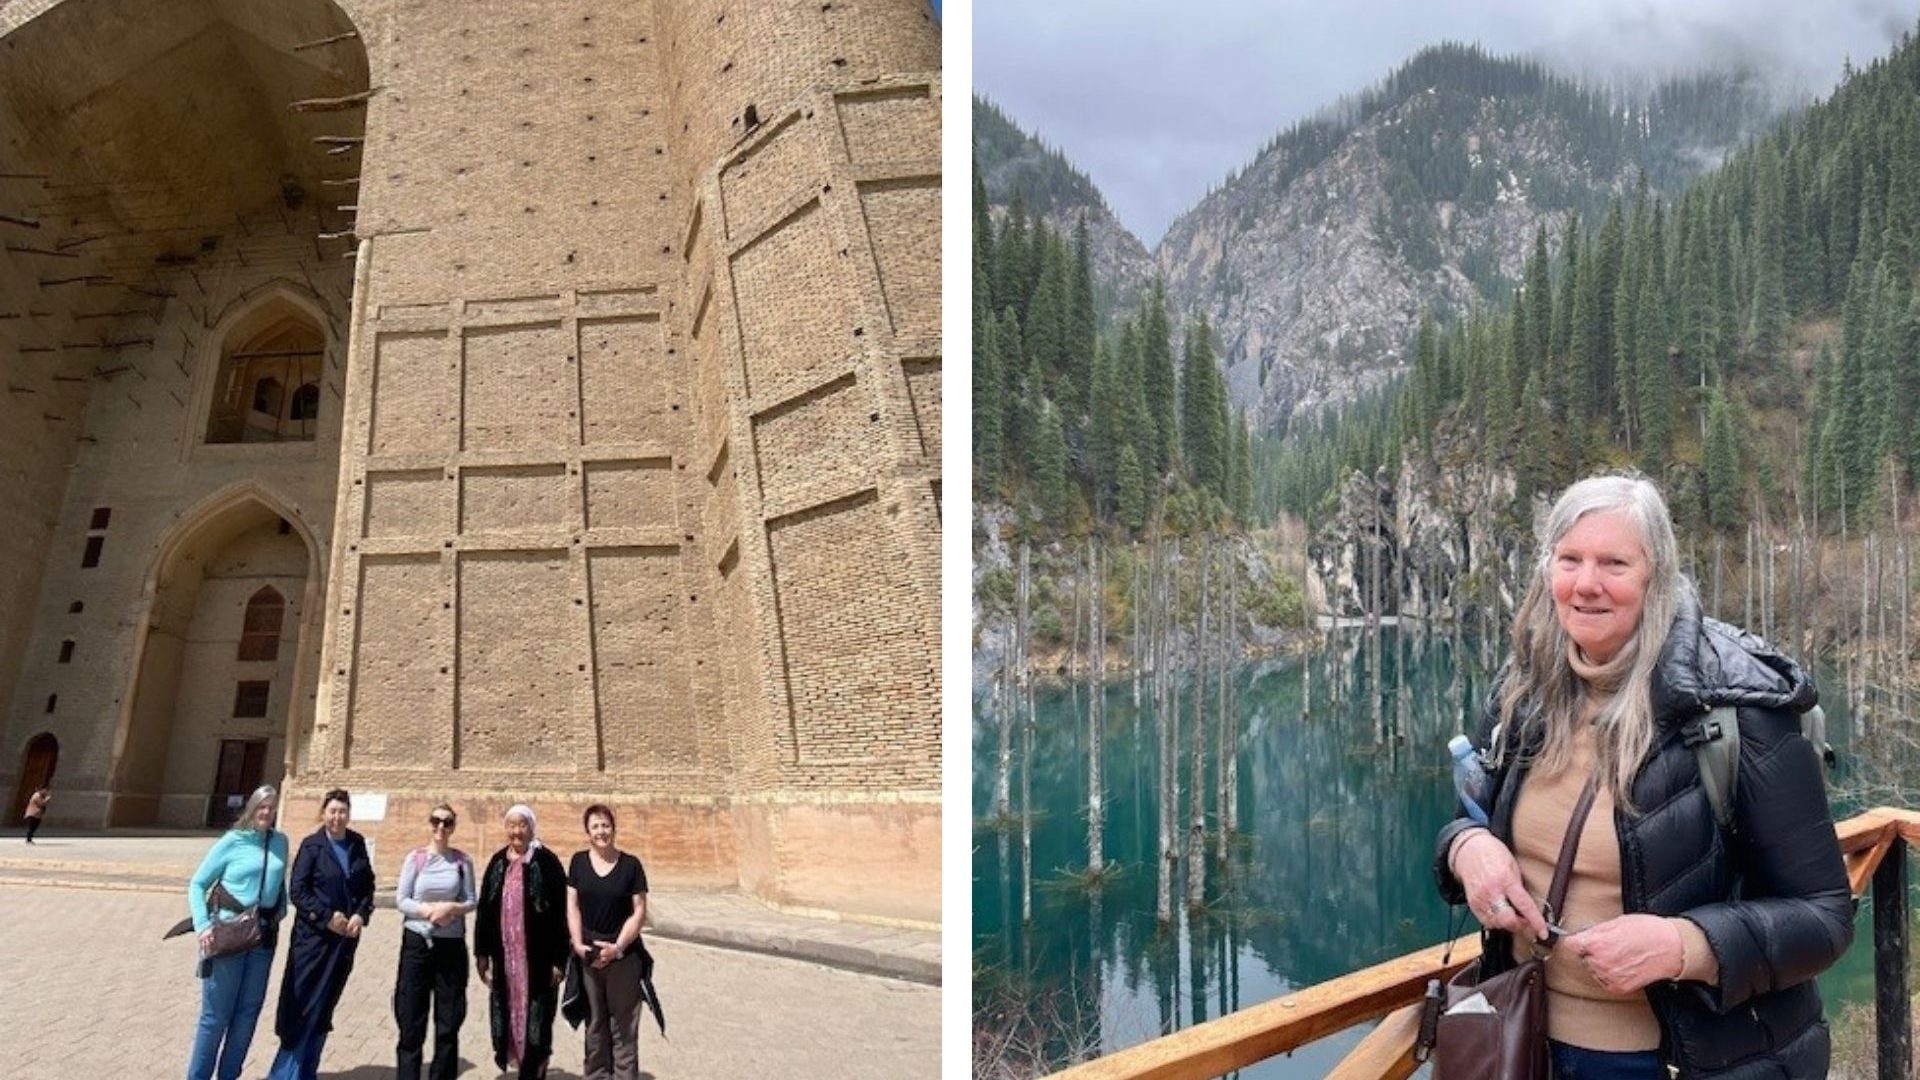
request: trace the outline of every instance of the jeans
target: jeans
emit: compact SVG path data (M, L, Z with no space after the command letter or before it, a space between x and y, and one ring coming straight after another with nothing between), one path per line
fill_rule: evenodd
M430 1001L435 1034L431 1080L454 1080L459 1070L458 1033L467 1012L468 952L464 938L428 938L409 930L403 932L393 1004L398 1033L396 1080L420 1080Z
M268 1080L317 1080L317 1068L329 1031L315 1031L300 1044L291 1047L284 1045L275 1057L268 1075Z
M1580 1048L1556 1041L1550 1043L1553 1080L1664 1080L1666 1072L1656 1051L1624 1052L1607 1052Z
M201 1011L187 1071L188 1080L211 1080L217 1072L219 1080L236 1080L240 1076L260 1017L274 951L269 945L241 953L209 959L207 975L201 980L202 998Z

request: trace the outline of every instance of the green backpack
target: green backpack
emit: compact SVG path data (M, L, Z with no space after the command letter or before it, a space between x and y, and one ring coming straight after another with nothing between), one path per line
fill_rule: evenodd
M1729 833L1735 832L1733 820L1741 737L1736 707L1724 706L1712 710L1701 720L1687 728L1683 734L1685 744L1694 751L1704 787L1719 827ZM1826 765L1831 766L1836 757L1825 736L1826 723L1823 709L1816 704L1802 716L1802 732L1812 743Z

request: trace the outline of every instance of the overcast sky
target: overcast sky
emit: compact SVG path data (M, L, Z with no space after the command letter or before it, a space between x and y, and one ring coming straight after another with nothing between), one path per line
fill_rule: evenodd
M974 90L999 103L1017 123L1061 149L1100 186L1118 217L1151 247L1170 223L1282 128L1338 98L1374 84L1423 45L1449 39L1479 43L1496 54L1527 54L1599 69L1670 70L1695 67L1712 58L1738 57L1821 95L1833 87L1848 56L1864 66L1914 26L1918 0L1510 0L974 0Z

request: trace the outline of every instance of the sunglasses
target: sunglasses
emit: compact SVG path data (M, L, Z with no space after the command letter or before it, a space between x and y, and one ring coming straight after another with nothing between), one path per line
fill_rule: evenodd
M456 823L455 819L447 817L433 816L429 818L429 825L437 829L443 827L449 829L454 828Z

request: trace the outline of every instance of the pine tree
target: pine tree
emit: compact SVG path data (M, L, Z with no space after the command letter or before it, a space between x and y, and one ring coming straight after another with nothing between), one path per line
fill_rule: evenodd
M1230 504L1237 519L1244 524L1249 525L1253 522L1254 508L1252 472L1252 448L1253 436L1244 415L1235 417L1232 426L1234 437L1234 465Z
M1657 478L1663 474L1670 450L1674 423L1670 348L1665 299L1659 272L1658 231L1648 253L1648 264L1640 275L1640 297L1637 307L1636 327L1639 344L1635 352L1636 388L1635 414L1639 422L1637 447L1643 471Z
M1117 467L1117 514L1120 525L1136 532L1145 526L1148 513L1148 502L1146 481L1137 452L1132 445L1125 445L1120 451Z
M1731 531L1741 525L1743 502L1740 479L1739 438L1724 393L1715 391L1709 397L1708 433L1704 451L1704 468L1709 522L1716 528Z
M974 360L971 389L973 398L972 451L974 489L983 495L991 493L1001 477L1004 450L1003 413L1001 378L1002 361L998 321L987 317L977 328L974 343Z
M1178 437L1176 414L1177 390L1164 283L1157 277L1145 301L1141 330L1143 374L1141 380L1151 423L1152 437L1151 453L1141 460L1154 484L1170 469Z
M1037 444L1030 459L1033 491L1043 522L1056 528L1066 526L1071 505L1072 487L1068 474L1068 455L1059 411L1052 402L1042 398L1038 409Z
M1070 390L1067 400L1077 416L1090 410L1097 323L1093 296L1086 220L1083 212L1076 220L1068 271L1065 328L1065 372Z
M993 245L994 268L991 295L1002 310L1012 305L1023 324L1033 287L1033 270L1030 264L1030 242L1024 199L1016 193Z
M1752 292L1748 332L1754 354L1764 360L1772 360L1784 349L1789 315L1783 250L1786 211L1779 157L1773 139L1764 139L1759 145L1755 165L1756 193L1753 240L1748 256L1751 261Z
M1205 314L1200 312L1188 327L1185 341L1180 400L1183 459L1196 486L1211 492L1225 500L1227 496L1227 458L1224 387L1213 349L1209 324Z

